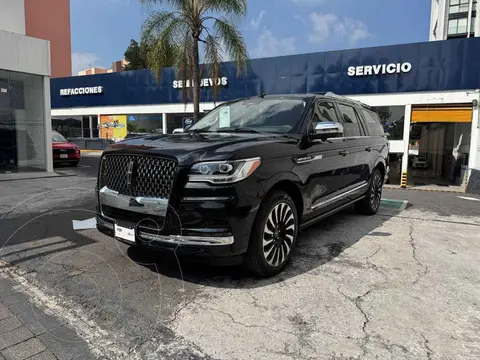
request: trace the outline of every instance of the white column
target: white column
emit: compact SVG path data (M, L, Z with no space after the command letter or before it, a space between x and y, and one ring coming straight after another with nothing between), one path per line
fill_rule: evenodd
M480 118L479 120L480 114L479 108L480 104L480 98L479 101L479 105L473 107L472 120L471 135L469 153L468 174L469 178L472 169L480 170Z
M408 167L409 142L411 119L412 105L406 105L405 110L404 124L403 141L403 150L402 165L401 174L402 176L407 173Z
M52 142L52 129L50 93L50 77L45 76L43 79L43 89L44 111L44 123L45 145L45 149L46 153L45 156L46 172L53 172L53 165Z
M167 134L167 113L163 113L162 116L162 126L163 134Z
M470 36L470 31L472 19L472 18L473 0L469 0L468 18L467 19L467 38L471 37Z
M89 137L92 138L93 138L92 120L92 116L89 116Z

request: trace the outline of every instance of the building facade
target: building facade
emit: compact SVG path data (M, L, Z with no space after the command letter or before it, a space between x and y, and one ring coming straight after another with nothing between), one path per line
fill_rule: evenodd
M9 178L19 173L30 172L52 172L52 156L50 110L50 42L27 36L26 31L25 2L16 0L0 0L0 60L0 180L5 177Z
M463 38L476 37L480 36L480 17L477 17L477 0L432 0L430 28L430 33L429 35L430 41Z
M51 78L72 76L72 70L71 28L70 23L70 0L44 0L40 1L36 0L16 0L20 3L24 1L25 7L25 32L27 36L50 41L51 57Z
M86 69L79 71L77 75L79 76L94 75L110 73L120 72L124 71L124 67L129 63L124 59L113 62L111 68L107 69L98 67L94 67Z
M237 78L234 63L222 63L220 79L203 78L201 84L201 111L210 110L217 104L237 98L265 94L319 93L330 91L356 99L376 108L389 138L393 164L399 184L402 173L418 174L411 180L417 183L435 181L439 184L465 186L473 170L480 170L480 141L478 104L480 100L480 63L474 59L480 51L480 38L442 41L306 54L252 60L249 69ZM116 140L124 137L128 131L140 131L169 133L190 121L193 109L189 98L185 106L183 100L184 88L190 86L175 77L174 69L164 69L158 83L149 70L132 71L83 77L52 79L52 116L56 122L68 121L67 136L102 137ZM411 168L412 155L426 156L429 163L428 173L419 173ZM211 84L215 80L222 86L214 102Z

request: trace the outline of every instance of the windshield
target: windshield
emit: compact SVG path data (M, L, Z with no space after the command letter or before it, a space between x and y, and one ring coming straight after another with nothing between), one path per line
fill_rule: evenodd
M55 131L52 131L52 142L67 142L67 140L59 133Z
M287 133L296 129L300 123L306 104L304 100L300 98L276 97L278 98L252 98L238 101L222 105L213 110L188 130L202 132L243 131L248 130L257 132L276 133Z

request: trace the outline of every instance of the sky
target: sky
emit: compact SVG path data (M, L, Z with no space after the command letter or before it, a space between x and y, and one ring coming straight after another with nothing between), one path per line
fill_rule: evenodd
M384 45L428 41L431 0L248 0L248 16L238 23L246 40L250 57L254 58ZM140 39L142 22L148 17L151 8L142 7L138 0L71 0L72 61L74 74L83 69L93 66L109 68L112 62L121 59L131 39Z

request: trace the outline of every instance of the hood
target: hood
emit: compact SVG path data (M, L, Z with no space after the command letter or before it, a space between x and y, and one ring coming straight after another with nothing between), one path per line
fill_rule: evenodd
M75 149L79 147L75 144L70 142L52 142L52 148L57 149Z
M277 153L278 147L272 152L272 145L281 144L290 145L298 141L293 138L289 138L280 136L260 134L212 133L182 133L175 134L152 136L137 138L120 142L109 146L105 151L105 153L121 152L154 154L177 158L180 165L189 165L195 162L210 160L238 159L259 156L266 158L274 156L274 152Z

